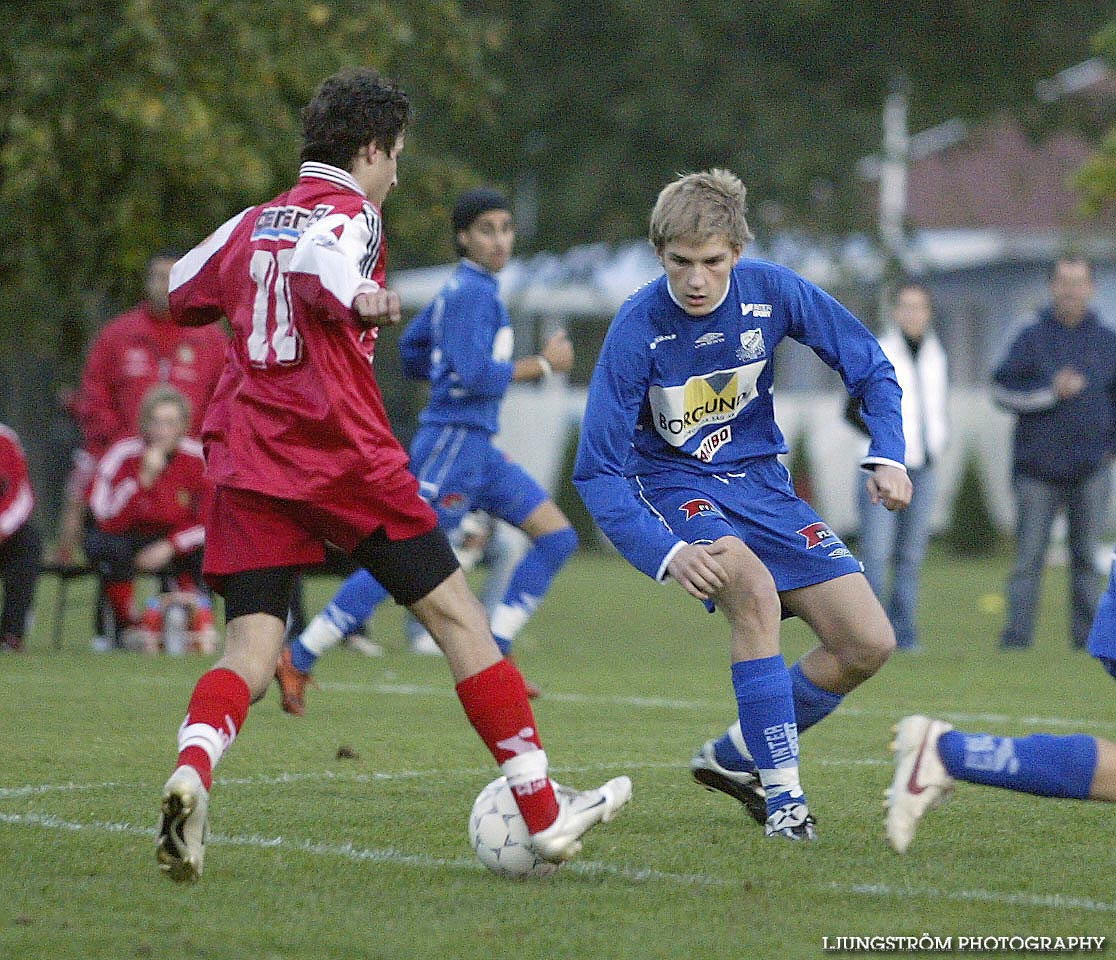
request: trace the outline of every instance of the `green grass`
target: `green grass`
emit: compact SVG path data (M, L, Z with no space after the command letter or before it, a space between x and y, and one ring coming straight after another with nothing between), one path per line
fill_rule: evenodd
M61 652L51 649L48 621L52 584L41 587L39 624L27 655L0 657L0 958L69 958L501 958L818 957L826 936L1105 935L1116 923L1111 871L1112 806L1035 798L961 784L953 801L926 819L907 857L892 855L882 838L882 795L890 778L889 727L903 714L920 710L992 732L1081 731L1116 738L1116 708L1111 681L1086 655L1069 652L1064 572L1049 571L1036 648L1006 655L995 649L1006 557L977 562L936 557L926 570L924 654L897 656L830 719L803 737L803 779L819 822L820 841L805 846L767 840L733 801L695 787L686 766L693 749L733 719L725 624L672 586L656 586L615 558L580 556L566 570L517 649L520 664L546 691L535 708L556 778L583 787L629 772L635 797L620 819L589 834L583 857L547 881L517 885L480 869L464 839L468 809L496 769L461 714L443 661L404 653L398 608L384 609L376 625L388 655L375 661L342 651L322 661L304 720L282 715L273 693L253 709L242 736L217 770L205 877L198 886L179 887L160 878L152 855L157 796L174 759L174 739L189 693L208 661L90 653L90 597L75 585ZM808 648L807 630L794 621L783 626L788 661ZM325 601L332 583L319 580L308 597L312 610ZM341 745L356 751L356 759L337 759Z

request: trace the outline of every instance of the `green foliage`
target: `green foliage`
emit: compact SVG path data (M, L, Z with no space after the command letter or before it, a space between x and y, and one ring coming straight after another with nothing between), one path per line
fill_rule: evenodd
M30 654L3 658L4 714L20 731L7 737L0 772L0 870L9 879L0 907L0 957L60 960L306 958L499 960L528 957L670 960L681 957L818 959L824 936L1001 936L1101 934L1113 927L1111 805L1044 799L964 784L924 821L908 854L897 857L883 843L881 798L891 776L888 729L906 712L942 715L961 728L1004 734L1081 731L1112 738L1116 725L1111 681L1090 658L1067 654L1065 577L1048 576L1033 650L1013 655L995 651L1000 619L989 600L1007 565L932 557L923 574L924 654L898 655L801 740L803 783L819 821L820 840L808 846L768 840L732 800L693 785L686 766L695 748L733 719L726 624L676 587L655 584L615 558L579 555L566 567L517 646L518 663L545 691L534 708L557 779L582 788L624 772L634 779L634 799L620 817L588 834L583 855L547 882L515 884L482 872L466 844L466 817L474 796L497 772L460 710L444 660L405 653L399 607L384 604L374 624L386 656L374 660L339 651L321 661L304 719L282 715L270 690L217 769L205 876L195 888L179 888L157 875L153 841L159 790L174 761L176 731L194 683L210 661L88 653L92 594L70 604L63 652L51 653L43 632L54 593L44 584ZM812 647L809 631L796 619L782 625L788 662ZM319 609L337 582L309 581L309 609Z
M976 458L970 454L966 459L953 502L950 522L944 538L955 554L962 556L985 556L995 551L999 540L999 535L990 512L985 488Z
M287 0L181 3L159 0L91 4L74 2L30 5L9 21L0 42L0 210L10 230L0 257L0 306L6 307L0 333L27 335L38 324L52 337L60 319L88 327L107 304L122 305L139 294L144 261L155 248L192 246L234 212L267 198L291 181L297 169L300 128L298 112L323 77L347 64L372 64L414 92L420 120L402 163L400 198L390 201L391 249L405 261L452 253L438 204L475 176L464 159L428 151L423 144L422 123L482 126L492 112L489 90L481 65L486 39L462 14L455 0L403 0L389 4Z

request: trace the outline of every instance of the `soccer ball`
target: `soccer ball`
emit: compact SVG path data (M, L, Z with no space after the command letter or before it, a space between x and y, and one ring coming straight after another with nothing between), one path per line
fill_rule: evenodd
M509 879L545 878L554 874L560 865L539 858L530 845L528 828L519 811L506 778L501 776L487 785L479 794L472 808L468 828L469 840L481 862L496 874Z

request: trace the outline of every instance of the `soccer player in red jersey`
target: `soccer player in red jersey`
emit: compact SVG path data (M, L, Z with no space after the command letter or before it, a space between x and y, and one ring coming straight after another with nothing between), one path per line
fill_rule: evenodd
M38 577L42 550L39 535L31 519L35 502L25 455L17 435L6 425L0 424L0 583L3 587L3 603L0 609L0 651L21 652L24 648L24 639Z
M553 784L520 673L498 652L480 602L473 596L431 508L421 499L404 450L392 433L372 367L378 327L400 322L400 297L386 288L382 205L393 185L411 111L405 92L370 69L352 69L328 78L302 112L303 142L299 180L289 191L233 217L181 260L172 271L170 305L177 322L199 326L226 316L234 332L228 360L203 424L203 441L215 494L206 532L205 576L225 598L227 626L224 657L197 682L178 739L179 763L163 789L156 859L173 881L197 880L202 871L212 768L243 727L250 703L265 694L282 647L291 587L299 567L322 561L326 539L347 551L425 625L445 652L466 715L504 771L540 857L557 862L576 856L585 830L612 817L630 797L630 779L620 776L593 790L578 792Z

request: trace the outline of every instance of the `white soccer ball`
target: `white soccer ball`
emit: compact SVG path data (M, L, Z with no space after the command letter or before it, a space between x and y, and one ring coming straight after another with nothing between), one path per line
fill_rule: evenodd
M506 778L501 776L487 785L479 794L472 808L468 828L469 840L481 862L492 871L503 877L513 879L543 878L553 875L560 865L538 858L529 842L529 832L516 804Z

